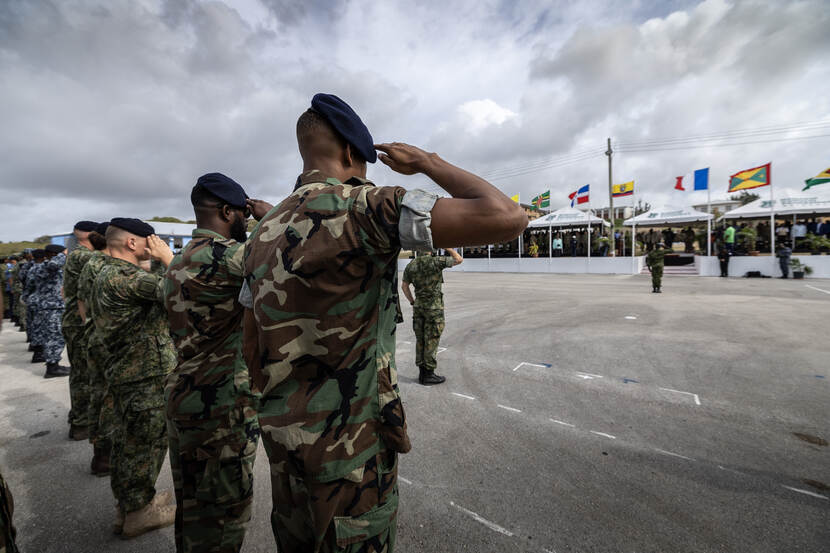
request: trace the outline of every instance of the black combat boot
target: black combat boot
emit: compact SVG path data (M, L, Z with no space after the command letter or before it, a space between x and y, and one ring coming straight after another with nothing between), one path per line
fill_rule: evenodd
M81 441L88 440L89 437L88 428L87 426L83 426L72 424L70 424L70 428L68 436L70 440Z
M657 288L656 291L656 293L661 293L661 288Z
M34 352L35 350L35 349L34 345L30 344L29 343L28 350L30 352Z
M94 448L94 455L91 462L91 473L96 476L106 476L110 474L110 451L97 445Z
M419 369L419 383L426 386L441 384L445 382L446 378L442 376L435 374L435 372L423 369Z
M63 377L69 376L70 372L70 367L63 366L56 363L47 363L44 378L48 378Z
M42 350L36 349L35 348L31 362L34 363L42 363L46 362L46 360L42 352Z

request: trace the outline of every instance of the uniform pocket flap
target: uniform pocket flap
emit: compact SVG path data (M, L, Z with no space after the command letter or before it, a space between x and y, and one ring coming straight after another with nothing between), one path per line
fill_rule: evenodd
M353 517L334 517L335 528L338 547L345 547L351 544L362 542L381 533L395 522L398 506L398 493L392 493L384 504L374 508L361 515Z

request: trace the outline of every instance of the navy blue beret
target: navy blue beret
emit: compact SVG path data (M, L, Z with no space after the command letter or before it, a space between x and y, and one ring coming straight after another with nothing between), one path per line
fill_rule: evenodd
M110 226L116 227L141 237L146 237L156 233L155 232L154 228L150 225L138 219L132 218L113 218L109 223Z
M104 236L109 225L109 222L103 222L98 224L94 230L99 234L103 236L103 234Z
M325 118L334 128L368 163L376 163L377 157L372 136L363 122L350 106L338 97L331 94L318 93L312 98L311 109Z
M44 249L36 249L32 251L32 256L36 259L42 259L45 257L45 253L46 253Z
M66 250L65 246L60 245L56 244L49 244L44 248L46 252L51 253L62 253L65 248Z
M229 205L240 208L245 208L248 197L241 185L240 185L232 179L221 173L210 173L200 176L195 186L201 186L206 190Z
M98 223L91 221L79 221L74 225L74 230L78 230L86 232L90 232L95 230Z

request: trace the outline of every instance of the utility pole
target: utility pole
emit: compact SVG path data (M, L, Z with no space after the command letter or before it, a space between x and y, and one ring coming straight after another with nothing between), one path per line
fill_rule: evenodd
M608 179L609 201L609 217L611 225L611 230L610 239L612 247L611 248L611 256L614 257L616 253L615 228L614 210L613 206L612 159L611 137L607 138L607 150L604 154L608 156Z

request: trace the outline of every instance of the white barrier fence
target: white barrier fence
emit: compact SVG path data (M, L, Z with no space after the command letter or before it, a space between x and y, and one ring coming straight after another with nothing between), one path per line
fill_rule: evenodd
M751 271L759 271L762 275L774 277L782 277L778 257L768 256L735 256L730 259L728 273L730 277L742 277ZM804 278L830 278L830 255L795 255L792 259L798 259L802 264L812 268L812 274ZM695 262L700 276L720 276L719 260L715 257L695 256ZM790 278L792 275L792 270L790 270Z

